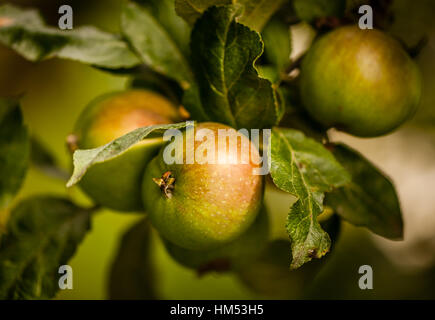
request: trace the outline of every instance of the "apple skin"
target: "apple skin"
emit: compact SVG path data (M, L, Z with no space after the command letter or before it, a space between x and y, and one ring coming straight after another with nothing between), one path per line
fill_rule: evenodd
M209 250L202 251L185 249L163 239L164 244L169 254L175 261L188 268L194 269L201 273L212 271L222 272L229 271L240 268L256 259L265 247L269 238L269 223L268 214L264 206L250 227L241 235L232 241L217 248Z
M102 96L91 102L83 111L76 123L74 133L77 138L77 146L81 149L88 149L101 146L139 127L176 122L179 118L177 110L171 102L159 94L146 90L135 89L121 92L110 93ZM163 142L161 138L144 140L116 158L96 165L90 168L79 184L82 190L97 203L105 207L119 211L143 211L141 195L142 176L147 163L156 155Z
M314 119L328 128L333 127L357 136L366 137L379 136L390 132L399 126L414 114L419 103L421 92L421 77L417 66L397 41L379 30L362 30L355 26L345 26L337 29L325 35L315 42L304 59L301 68L300 80L301 88L301 97L303 104Z
M249 160L249 163L223 164L220 159L214 164L201 164L197 162L190 164L166 164L163 159L164 147L161 151L148 165L145 171L143 182L142 192L145 210L149 215L151 222L163 238L183 248L194 250L205 250L215 248L234 239L245 231L252 223L260 210L263 196L263 176L253 175L253 169L260 167ZM223 124L207 122L196 125L195 130L208 129L215 133L215 155L221 154L225 155L224 161L235 155L219 149L217 133L219 129L233 129ZM160 177L167 172L171 173L175 180L172 196L168 198L153 180ZM254 156L259 157L258 149L249 141L247 137L243 136L251 145ZM196 141L194 147L195 153L201 144L207 141L201 142ZM240 155L241 141L239 138L237 151ZM183 141L178 140L179 147L183 148Z

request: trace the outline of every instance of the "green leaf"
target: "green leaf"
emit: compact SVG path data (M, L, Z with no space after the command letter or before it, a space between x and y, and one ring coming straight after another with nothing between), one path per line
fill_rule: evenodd
M298 130L274 128L272 132L271 145L271 174L273 181L277 187L299 198L293 205L288 216L287 229L291 242L293 260L290 267L294 269L299 267L313 258L320 258L330 250L330 239L327 233L323 231L316 218L323 210L323 203L324 193L349 182L349 174L335 159L333 155L321 144L312 139L306 137Z
M66 172L59 168L57 161L48 149L35 137L31 137L31 145L30 160L32 165L33 165L44 173L50 176L64 180L68 180L68 175Z
M346 0L293 0L294 8L296 12L300 19L310 22L318 18L325 17L329 17L333 16L338 17L342 17L346 8Z
M0 246L0 299L45 299L52 298L59 289L58 281L61 276L58 272L59 267L66 264L73 255L89 229L90 224L89 211L78 207L69 201L64 199L51 197L34 197L25 200L12 210L7 226L7 233L3 236Z
M244 6L244 11L237 21L259 32L261 31L270 18L287 0L272 0L274 1L266 0L235 0L235 2Z
M158 295L156 285L156 268L151 260L152 256L152 243L151 226L147 218L145 218L133 226L123 235L119 249L111 268L109 283L109 295L110 299L148 299L157 299Z
M95 164L103 162L114 158L128 150L131 147L137 143L148 137L149 138L158 136L162 136L165 131L169 129L181 129L186 127L186 123L180 123L176 124L154 125L153 126L143 127L136 129L102 146L96 148L83 150L79 149L74 152L73 159L74 168L73 173L67 184L68 188L79 182L89 168Z
M0 209L5 208L11 201L20 188L24 180L28 165L30 143L27 128L24 126L21 111L17 101L8 99L0 99Z
M278 72L276 67L272 65L259 65L257 66L256 66L259 76L268 80L272 83L278 83L280 79L280 76Z
M260 128L270 127L278 122L281 110L270 81L260 78L254 66L255 61L260 57L263 51L263 44L258 33L234 21L240 10L232 6L222 6L220 7L213 7L206 11L200 19L198 19L192 32L191 43L192 59L195 63L195 68L202 105L212 120L224 123L236 128Z
M216 6L230 4L232 3L232 0L175 0L175 7L176 13L191 25L193 25L197 19L201 16L203 12L212 6Z
M157 92L161 94L170 100L176 105L180 105L183 94L183 91L176 81L163 76L155 72L149 68L143 68L139 74L135 74L130 80L128 87L146 89Z
M330 147L337 160L351 173L352 179L351 183L326 195L325 203L334 208L337 213L344 219L355 225L366 227L373 232L384 237L395 240L399 240L403 239L403 224L400 204L394 186L390 180L372 164L360 154L346 145L338 144Z
M184 106L189 112L194 119L201 121L208 119L199 99L199 95L194 75L189 62L190 50L189 45L190 27L179 17L175 15L173 1L167 0L141 0L141 6L132 2L128 2L123 11L121 18L121 27L125 36L132 46L137 52L144 64L155 72L176 81L184 90L183 102Z
M190 50L189 46L191 29L189 25L176 13L175 8L174 0L136 0L141 6L143 8L158 21L168 34L178 46L185 56L188 56Z
M286 0L276 0L272 1L268 0L175 0L175 7L177 14L191 25L193 25L200 16L209 8L213 6L220 6L234 4L239 4L243 7L243 11L238 18L238 22L239 22L257 31L261 31L263 27L276 10L278 10Z
M183 106L188 110L194 120L203 121L211 120L209 116L205 111L202 104L200 97L199 89L197 84L194 84L188 89L184 92L183 99Z
M194 80L194 77L187 58L175 39L156 18L147 10L132 2L128 2L124 8L121 17L121 28L124 35L131 45L136 51L144 63L155 71L179 82L184 89L188 88Z
M56 57L73 60L100 67L112 69L123 68L129 68L139 64L139 60L129 48L127 44L115 35L104 32L92 27L78 27L71 30L60 30L59 28L46 26L42 19L34 9L26 10L10 5L2 5L0 8L0 43L14 50L25 58L31 61L37 61Z
M285 68L290 64L291 44L291 38L290 27L284 23L276 19L272 19L266 26L262 33L262 35L265 47L265 55L269 62L275 65L275 66L279 72L284 72Z

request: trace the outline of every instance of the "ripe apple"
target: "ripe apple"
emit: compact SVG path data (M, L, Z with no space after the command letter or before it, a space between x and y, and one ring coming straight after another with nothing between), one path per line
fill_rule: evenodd
M121 92L117 92L104 95L91 102L83 111L77 121L74 131L77 141L77 147L81 149L88 149L101 146L139 127L176 122L179 118L176 108L171 102L161 95L151 91L134 89ZM121 155L109 161L91 167L81 181L80 186L94 201L106 207L120 211L143 211L141 196L141 188L143 172L148 161L157 153L163 142L161 138L145 139Z
M333 127L357 136L370 137L386 134L398 127L415 113L421 94L421 82L419 70L414 62L396 40L381 31L373 29L362 30L355 26L345 26L337 29L327 34L316 41L303 60L300 77L301 91L301 98L305 107L314 119L328 128Z
M163 156L165 147L148 165L145 171L142 190L144 205L153 225L165 239L183 248L194 250L205 250L217 247L234 239L248 229L255 219L261 207L263 192L263 176L253 174L254 168L258 168L259 152L255 145L249 141L248 137L238 135L237 131L223 124L207 122L195 126L196 135L205 129L214 134L211 139L195 140L194 145L195 161L189 165L186 160L186 147L183 139L174 141L174 148L183 151L183 163L167 164ZM219 129L228 131L230 137L239 136L237 148L228 148L218 142ZM204 144L213 144L213 149L207 151L214 151L214 163L200 163L196 160L199 153L203 150ZM242 152L249 152L243 145L250 145L251 154L250 160L245 163L241 161L231 164L231 160L243 157ZM185 131L183 137L187 136Z

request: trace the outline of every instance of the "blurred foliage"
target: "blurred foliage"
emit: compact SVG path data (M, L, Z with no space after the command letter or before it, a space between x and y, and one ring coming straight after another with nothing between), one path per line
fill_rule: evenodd
M401 209L395 189L391 181L386 177L373 165L360 154L351 148L341 144L333 145L328 146L339 162L351 173L352 179L351 183L326 195L325 203L330 206L342 217L353 224L359 226L364 226L376 233L387 238L395 240L399 240L403 239L403 225Z
M0 247L0 299L42 299L53 298L59 289L59 267L66 264L73 255L90 227L90 211L81 208L76 206L68 200L60 198L39 196L27 199L14 208L8 221L8 231L2 239Z
M157 292L158 282L157 272L155 263L152 259L151 249L153 248L152 243L151 226L147 218L144 218L127 231L123 236L119 248L118 253L111 268L109 284L109 299L158 299L159 297Z
M0 99L0 149L2 152L0 155L0 209L7 207L18 191L22 184L26 174L29 156L30 143L27 129L23 123L23 117L17 100Z

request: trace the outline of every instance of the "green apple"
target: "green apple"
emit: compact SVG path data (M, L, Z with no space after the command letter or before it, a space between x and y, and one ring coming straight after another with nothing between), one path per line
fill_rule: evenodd
M179 118L176 108L169 100L159 94L151 91L134 89L121 92L117 92L104 95L91 102L83 111L77 121L74 131L77 141L77 147L81 149L88 149L101 146L139 127L176 122ZM98 164L90 168L80 183L80 187L97 203L105 207L120 211L143 211L141 196L141 188L143 173L146 165L152 157L156 155L163 142L162 138L154 138L142 141L121 155L111 160Z
M183 159L182 163L167 164L164 158L165 148L147 166L144 177L142 190L144 205L153 225L165 239L181 247L192 250L205 250L217 247L234 239L247 230L254 220L260 210L263 196L263 177L254 173L254 169L258 167L259 152L255 145L245 136L240 137L235 129L222 124L209 122L196 125L195 132L202 132L206 129L213 134L213 138L203 140L199 139L194 142L195 161L191 164L187 163L185 138L187 133L183 132L183 139L174 140L172 147L183 152ZM226 144L218 143L218 130L229 130L229 137L239 137L237 148L227 148ZM204 144L213 144L215 159L214 163L196 161L196 157L203 151ZM230 164L229 160L245 156L249 151L242 145L251 145L251 159L244 163L240 161Z
M381 31L373 29L362 30L355 26L345 26L328 33L316 41L303 60L300 77L301 91L301 98L305 107L314 119L328 128L333 127L357 136L370 137L382 135L390 132L399 126L414 114L418 105L421 94L421 80L419 71L415 63L404 50L398 41Z

